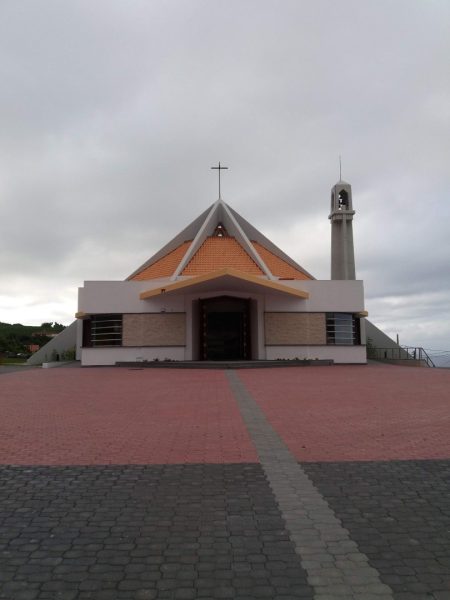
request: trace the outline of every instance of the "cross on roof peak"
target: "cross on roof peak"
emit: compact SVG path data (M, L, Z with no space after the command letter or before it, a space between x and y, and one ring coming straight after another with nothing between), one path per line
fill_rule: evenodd
M219 200L222 200L221 195L221 170L226 170L229 168L227 167L222 167L220 161L219 160L218 166L215 166L211 167L211 169L216 170L218 170L218 174L219 190Z

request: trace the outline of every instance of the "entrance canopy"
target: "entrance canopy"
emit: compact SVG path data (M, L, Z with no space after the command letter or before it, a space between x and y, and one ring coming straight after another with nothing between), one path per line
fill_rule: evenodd
M308 292L285 285L276 281L268 280L258 276L252 275L230 268L225 268L202 275L166 284L160 287L148 290L140 293L140 299L143 300L156 297L162 294L197 293L228 290L227 291L262 293L263 292L274 292L288 295L303 299L309 299Z

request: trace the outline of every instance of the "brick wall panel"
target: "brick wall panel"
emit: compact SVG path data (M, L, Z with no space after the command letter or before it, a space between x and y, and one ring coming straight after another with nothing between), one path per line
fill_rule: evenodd
M143 346L184 346L186 343L186 317L185 313L144 313L140 314L123 314L123 346L132 346L136 347Z
M326 319L324 313L295 313L269 312L265 314L265 345L326 345Z

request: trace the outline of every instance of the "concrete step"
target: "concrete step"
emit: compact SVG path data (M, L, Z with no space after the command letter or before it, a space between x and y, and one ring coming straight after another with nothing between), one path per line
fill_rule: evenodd
M167 368L190 369L243 369L266 368L289 367L320 366L329 366L334 364L334 360L322 360L316 359L296 360L261 360L239 361L150 361L128 362L117 362L115 366L130 368Z

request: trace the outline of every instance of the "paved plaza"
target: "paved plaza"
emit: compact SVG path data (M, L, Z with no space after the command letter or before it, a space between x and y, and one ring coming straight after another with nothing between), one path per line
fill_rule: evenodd
M272 599L450 600L450 370L373 365L224 371L93 368L17 369L0 374L0 596L8 600L155 599Z

